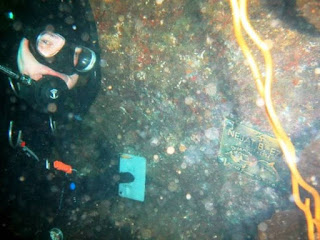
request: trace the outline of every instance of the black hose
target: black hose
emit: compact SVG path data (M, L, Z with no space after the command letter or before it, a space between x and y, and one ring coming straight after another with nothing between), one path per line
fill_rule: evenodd
M0 65L0 71L7 75L11 78L14 78L12 79L18 80L25 84L30 85L32 84L32 79L30 77L20 74L18 74L12 71L8 68L4 66Z

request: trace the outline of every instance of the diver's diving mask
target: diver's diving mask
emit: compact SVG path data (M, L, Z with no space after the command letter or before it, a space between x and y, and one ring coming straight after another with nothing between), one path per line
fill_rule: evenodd
M65 45L66 41L64 37L59 34L48 31L44 31L37 36L36 43L36 48L38 52L42 57L47 58L52 58L62 50ZM88 48L83 46L74 46L73 62L74 68L78 73L84 73L88 72L93 69L96 62L96 56L95 52Z
M34 108L43 112L48 112L48 106L59 106L59 110L66 104L65 100L75 92L69 94L69 90L73 88L77 82L81 74L90 72L94 73L96 58L96 54L90 49L86 47L77 45L71 43L67 43L66 39L60 34L48 31L44 31L36 37L33 43L26 38L22 38L17 57L18 66L21 76L25 75L35 80L26 85L22 80L12 84L14 90L18 96L26 100ZM84 77L91 77L91 75L87 76Z

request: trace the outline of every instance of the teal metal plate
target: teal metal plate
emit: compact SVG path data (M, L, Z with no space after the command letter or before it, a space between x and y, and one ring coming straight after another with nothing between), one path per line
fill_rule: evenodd
M128 154L123 154L120 158L120 167L119 172L122 173L127 173L127 172L133 175L134 179L134 181L127 183L120 183L119 186L119 196L143 202L145 198L145 193L146 171L146 159L142 157L132 155Z

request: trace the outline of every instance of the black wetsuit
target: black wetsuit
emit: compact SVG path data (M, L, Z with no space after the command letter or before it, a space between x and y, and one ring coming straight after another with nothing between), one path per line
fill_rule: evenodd
M54 151L66 162L73 160L62 157L70 145L69 136L73 132L65 131L67 127L78 121L73 116L81 119L95 99L100 87L99 49L97 32L91 8L87 0L72 1L48 0L18 0L16 1L6 1L0 4L1 17L0 36L0 64L18 73L17 56L19 44L23 37L27 38L31 41L49 26L65 38L67 45L79 45L89 48L95 52L97 59L94 69L86 75L86 82L67 90L66 102L52 116L57 122L58 134L54 136L49 125L49 114L34 108L27 97L24 99L15 95L11 88L6 74L0 73L0 152L1 156L0 175L1 184L0 189L0 206L1 223L8 223L7 227L0 229L7 234L14 235L9 225L12 221L15 209L20 212L15 214L23 219L29 219L30 223L23 223L30 226L31 230L22 239L46 239L40 237L41 233L36 236L31 234L38 231L32 211L37 211L36 206L48 204L46 211L48 212L57 210L59 199L51 194L61 194L49 191L54 182L43 181L47 176L45 165L45 161ZM22 137L26 144L39 158L40 162L29 156L19 147L15 149L8 144L8 130L10 121L14 122L13 139L15 143L18 129L22 131ZM68 68L71 62L67 63L73 56L64 55L56 62L49 66L56 71L69 74L74 70ZM16 232L20 232L19 225L15 223ZM26 201L34 203L24 206ZM22 185L24 178L28 179ZM30 96L31 99L38 96ZM52 199L58 200L52 203ZM12 235L10 239L16 239ZM41 59L36 59L41 63Z
M68 46L75 45L85 46L91 49L96 53L97 59L94 69L86 77L88 81L77 86L72 89L64 91L65 95L64 101L53 116L61 125L71 120L72 116L79 118L86 113L96 96L100 86L99 50L98 39L94 18L88 1L70 1L63 2L56 0L42 1L26 0L3 4L1 11L2 15L1 23L0 64L9 68L18 74L17 59L17 54L20 42L23 37L27 38L31 43L35 42L38 35L46 29L52 29L57 33L64 37ZM7 134L9 121L14 120L15 129L22 129L25 137L30 141L35 138L38 143L33 146L45 145L38 141L44 141L43 136L50 133L48 115L34 108L33 101L43 101L31 91L30 96L22 96L26 99L16 98L10 87L6 75L1 74L0 93L1 100L0 113L0 123L1 130L0 141L7 140ZM67 74L73 73L72 64L73 54L67 49L64 53L59 55L59 59L50 64L46 63L45 64L56 71ZM34 55L40 63L45 63L38 55ZM35 86L40 85L41 80Z

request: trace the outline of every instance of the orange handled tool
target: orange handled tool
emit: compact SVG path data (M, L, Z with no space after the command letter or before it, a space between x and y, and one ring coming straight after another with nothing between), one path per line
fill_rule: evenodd
M68 174L71 174L72 173L72 169L71 165L68 165L60 161L54 161L54 168L58 170L62 171Z

